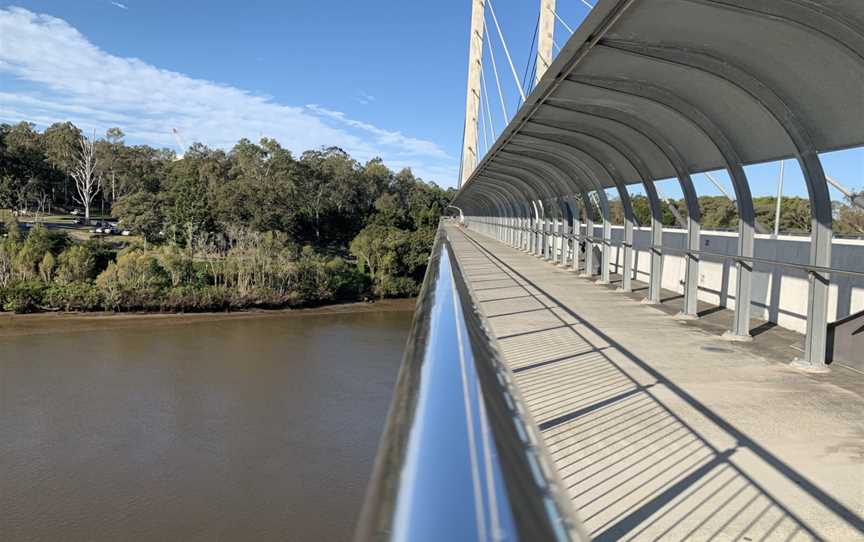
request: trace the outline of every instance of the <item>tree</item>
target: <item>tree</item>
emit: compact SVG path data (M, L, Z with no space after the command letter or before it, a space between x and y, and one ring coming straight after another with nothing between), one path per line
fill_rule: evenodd
M122 197L112 206L112 214L120 220L124 228L129 229L134 233L140 235L148 242L156 242L161 238L160 234L165 226L165 218L162 212L162 201L158 196L149 192L139 192Z
M69 180L76 163L81 131L70 122L52 124L42 133L45 149L45 154L49 162L62 176L62 188L64 205L69 203Z
M834 229L838 234L855 235L860 235L864 234L864 210L853 203L851 198L847 198L847 202L837 203L835 206L835 220Z
M106 176L111 182L111 190L110 192L112 204L117 198L117 169L120 150L123 145L123 139L125 135L121 129L117 127L111 127L106 132L105 140L100 142L99 148L101 157L100 161L102 164L107 175L102 176L103 180ZM103 186L102 190L103 198L106 192Z
M79 203L84 206L85 212L85 220L88 224L90 220L90 206L93 199L98 192L100 183L98 178L96 169L98 164L96 156L95 137L94 132L94 140L88 140L85 136L81 136L79 142L80 148L76 163L72 172L72 176L75 181L76 189Z

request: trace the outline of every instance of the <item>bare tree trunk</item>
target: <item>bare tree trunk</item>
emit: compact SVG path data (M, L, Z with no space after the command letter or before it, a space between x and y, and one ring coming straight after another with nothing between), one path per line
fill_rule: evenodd
M73 169L72 176L75 181L78 200L85 208L85 223L90 224L90 208L92 200L99 191L100 187L96 173L97 159L96 160L95 131L93 140L89 140L82 134L80 141L80 149L77 163Z

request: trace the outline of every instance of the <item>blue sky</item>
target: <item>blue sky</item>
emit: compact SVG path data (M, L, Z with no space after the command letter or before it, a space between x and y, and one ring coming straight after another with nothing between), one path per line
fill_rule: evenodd
M22 0L0 3L0 122L35 121L40 127L57 120L71 120L88 131L118 125L126 131L128 142L175 147L170 128L177 127L187 142L200 141L215 147L229 147L240 138L274 137L295 152L330 144L340 145L361 161L380 154L392 169L409 166L422 177L448 187L455 184L461 146L470 9L470 0L410 1L381 0L293 2L266 0L236 2L189 0L182 2L146 0ZM524 74L537 14L537 0L501 1L493 3L520 78ZM860 150L825 157L827 172L851 187L864 186L864 159ZM497 37L493 38L500 77L511 116L518 104L518 94ZM756 194L775 192L777 165L749 167ZM589 12L582 0L558 0L559 14L574 29ZM787 161L787 195L806 193L796 165ZM562 46L570 34L558 23L555 40ZM703 194L719 193L710 183L697 180ZM494 123L499 132L503 124L499 107L493 105ZM487 72L490 97L497 95Z

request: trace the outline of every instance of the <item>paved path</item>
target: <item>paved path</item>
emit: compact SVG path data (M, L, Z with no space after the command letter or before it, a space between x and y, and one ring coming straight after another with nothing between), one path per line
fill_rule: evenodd
M464 232L451 225L446 227L455 253L550 451L583 523L596 540L864 540L864 375L842 368L820 375L803 373L787 366L783 360L763 356L676 320L662 312L475 232Z

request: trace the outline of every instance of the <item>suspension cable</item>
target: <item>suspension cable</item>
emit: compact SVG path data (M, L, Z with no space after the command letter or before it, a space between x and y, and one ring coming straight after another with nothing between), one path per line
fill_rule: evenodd
M481 76L482 94L485 101L486 111L488 118L488 122L493 142L496 131L495 129L491 114L491 108L489 104L488 96L488 92L485 80L484 71L485 70L481 70Z
M504 125L509 121L509 116L507 112L499 77L496 63L494 55L494 49L490 38L488 41L484 39L484 43L486 43L489 49L496 84L503 114ZM484 36L488 34L488 29L484 18Z
M554 16L561 25L563 25L566 30L571 34L573 34L573 30L559 15L556 11L551 9L552 8L546 8L552 11L552 12Z
M537 20L536 20L534 32L529 49L528 60L526 64L525 70L523 74L522 83L523 87L528 88L529 83L528 76L531 69L532 60L536 60L536 56L533 55L535 43L537 40L539 29L540 17L540 13L538 12Z
M514 65L496 15L491 0L487 0L494 23L506 56L516 85L521 97L522 102L526 101L526 97L523 89L520 83L517 72Z
M485 118L483 114L483 103L481 98L480 101L480 108L478 109L479 115L478 121L482 129L482 133L484 148L482 155L478 156L477 160L479 164L479 162L488 152L489 147L488 143L486 123ZM478 148L479 146L479 135L478 137Z

